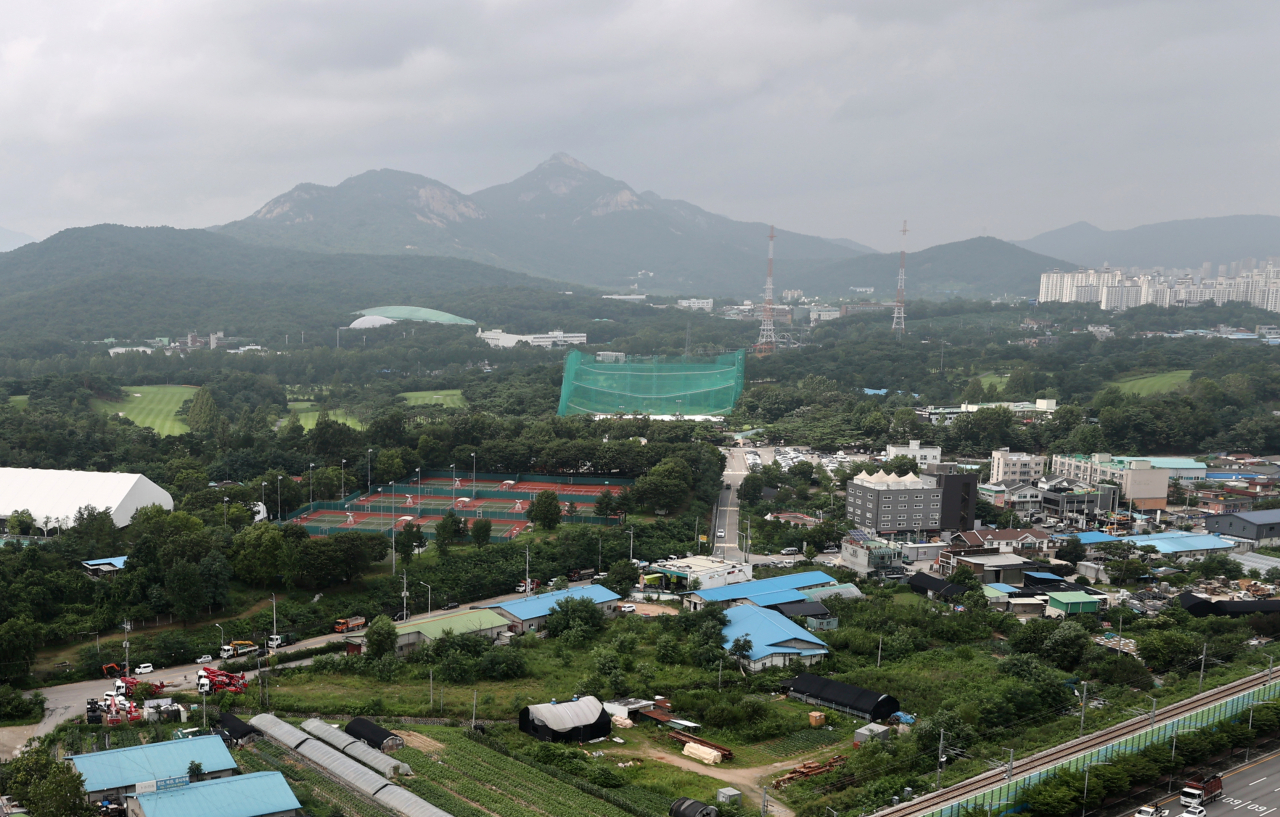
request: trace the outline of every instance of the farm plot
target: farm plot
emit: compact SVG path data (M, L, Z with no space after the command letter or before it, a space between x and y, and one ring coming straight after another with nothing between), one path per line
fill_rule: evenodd
M810 729L773 739L760 744L756 747L774 758L784 758L805 753L844 741L850 734L844 729Z
M238 764L245 772L268 771L277 771L282 773L292 786L309 790L316 799L338 809L341 814L362 817L397 817L395 812L370 802L346 787L321 774L301 760L292 756L287 750L266 740L259 740L246 749L237 750L235 756Z
M499 817L539 817L550 814L560 817L632 817L627 812L533 768L466 739L457 730L440 727L419 727L414 729L445 745L445 751L431 755L409 747L392 754L400 760L409 764L418 775L405 782L407 787L434 804L460 817L482 817L485 813ZM441 794L447 794L453 802L442 802ZM470 806L466 810L454 808L462 805Z

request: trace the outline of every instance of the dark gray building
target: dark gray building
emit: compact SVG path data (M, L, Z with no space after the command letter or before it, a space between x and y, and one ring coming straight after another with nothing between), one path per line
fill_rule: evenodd
M1046 515L1065 520L1069 518L1082 519L1091 518L1102 512L1118 510L1119 487L1106 484L1091 485L1068 477L1059 477L1042 478L1037 485L1041 491L1042 509Z
M1251 549L1261 546L1275 546L1280 544L1280 510L1264 510L1224 514L1207 517L1204 522L1207 532L1211 534L1216 534L1246 540L1252 543Z
M920 536L947 530L970 530L974 529L978 479L976 474L960 472L950 464L928 464L923 474L900 477L884 472L854 477L847 485L846 502L847 516L861 529L891 540L902 539L918 540Z

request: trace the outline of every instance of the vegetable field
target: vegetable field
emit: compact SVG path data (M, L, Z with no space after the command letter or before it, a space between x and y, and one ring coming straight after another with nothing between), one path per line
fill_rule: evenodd
M841 729L810 729L764 742L757 747L772 757L783 758L801 754L820 748L840 743L851 735L846 731Z
M326 777L300 760L292 757L287 750L267 740L258 740L250 748L237 750L235 756L237 763L244 772L280 771L295 789L305 789L317 800L328 806L332 813L362 817L396 817L395 812L373 803L344 786Z
M466 739L455 729L440 727L416 727L413 731L418 731L443 744L446 750L434 755L407 748L392 754L400 760L409 764L416 776L405 781L408 788L435 805L459 817L539 817L548 813L562 817L633 817L625 811L531 767Z

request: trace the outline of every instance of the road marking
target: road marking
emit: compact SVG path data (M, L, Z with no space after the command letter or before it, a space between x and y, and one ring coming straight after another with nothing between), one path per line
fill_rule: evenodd
M1237 806L1232 810L1237 810L1252 802L1253 801L1246 801Z
M1259 817L1266 817L1266 815L1271 813L1271 812L1276 810L1275 807L1274 807L1265 812Z
M1264 777L1257 780L1256 780L1249 784L1247 784L1251 786L1263 781L1264 780L1268 778Z

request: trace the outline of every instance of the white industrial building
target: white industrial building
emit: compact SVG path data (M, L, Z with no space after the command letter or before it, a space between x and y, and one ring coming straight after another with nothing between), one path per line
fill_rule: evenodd
M137 510L150 505L158 505L167 510L173 510L174 504L171 495L146 477L138 474L16 468L0 468L0 518L6 519L14 511L27 510L34 518L36 527L45 532L53 528L63 529L73 524L77 511L89 505L100 510L110 509L113 521L118 528L128 525Z
M588 343L586 333L566 333L561 330L554 330L546 333L526 335L509 334L499 330L477 330L477 336L495 348L512 348L522 341L532 346L551 348L557 348Z

